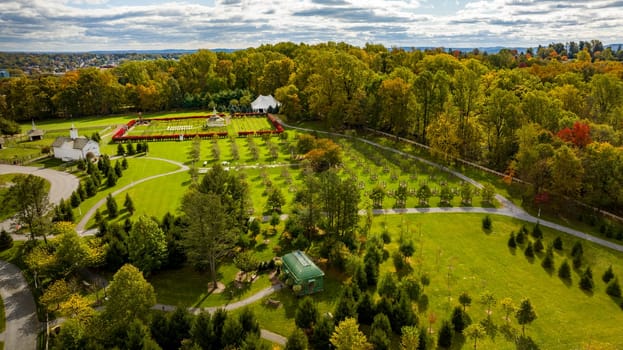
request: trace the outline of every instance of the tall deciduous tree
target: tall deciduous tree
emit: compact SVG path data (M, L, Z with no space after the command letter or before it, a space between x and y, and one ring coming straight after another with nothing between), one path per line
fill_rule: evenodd
M140 271L132 265L126 264L117 271L107 289L108 297L105 303L105 308L102 314L103 318L108 321L110 326L114 329L128 325L133 319L140 319L145 321L149 314L148 310L156 303L156 297L153 287L145 279Z
M189 261L197 268L210 270L214 289L217 285L217 267L221 260L227 256L231 251L237 238L236 232L232 229L230 218L226 213L219 196L213 193L204 193L194 190L186 193L182 201L182 210L188 220L188 226L183 235L184 242Z
M141 270L145 275L149 275L153 271L159 269L167 257L167 244L165 234L155 221L147 216L143 215L132 225L127 242L130 262Z
M10 189L9 195L14 204L17 209L17 221L23 225L27 225L30 231L30 239L34 240L38 236L42 236L47 243L46 235L50 227L50 220L47 214L51 207L48 196L48 192L46 189L46 183L43 178L32 175L26 176L18 176L14 178L14 184Z

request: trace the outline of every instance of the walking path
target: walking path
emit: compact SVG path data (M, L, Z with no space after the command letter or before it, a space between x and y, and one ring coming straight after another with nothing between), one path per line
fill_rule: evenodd
M163 158L151 157L144 157L144 159L150 159L163 161L179 166L180 168L176 170L169 172L155 175L140 179L112 192L113 197L139 184L158 178L175 174L189 170L189 167L179 162L168 159ZM81 235L87 235L93 233L93 230L85 231L86 226L91 217L95 214L96 210L106 203L106 198L103 198L99 201L87 211L76 227L76 231Z
M37 318L34 299L27 283L19 268L12 264L0 260L0 294L4 302L6 319L6 329L0 336L0 340L4 341L4 347L6 350L29 349L36 349L38 330L39 332L39 322Z

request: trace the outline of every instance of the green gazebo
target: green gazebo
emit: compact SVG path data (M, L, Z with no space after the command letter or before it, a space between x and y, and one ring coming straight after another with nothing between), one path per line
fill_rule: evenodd
M323 291L323 284L324 272L314 264L310 257L303 252L298 250L287 254L282 257L282 268L285 275L286 283L292 285L293 289L297 295L301 296ZM300 289L294 287L300 285Z

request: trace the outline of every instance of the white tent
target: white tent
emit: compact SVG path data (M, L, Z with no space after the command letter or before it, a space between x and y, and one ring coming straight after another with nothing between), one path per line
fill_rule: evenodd
M280 106L280 103L271 95L266 96L262 95L259 95L252 103L251 101L252 110L255 112L267 112L267 111L270 107L275 108Z

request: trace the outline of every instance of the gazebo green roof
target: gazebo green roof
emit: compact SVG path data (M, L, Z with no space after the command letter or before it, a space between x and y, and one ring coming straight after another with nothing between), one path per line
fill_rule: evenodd
M282 258L283 263L287 268L294 276L298 281L305 281L314 279L320 277L324 276L324 272L312 261L310 257L303 252L298 250L284 255Z

